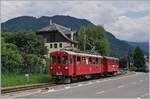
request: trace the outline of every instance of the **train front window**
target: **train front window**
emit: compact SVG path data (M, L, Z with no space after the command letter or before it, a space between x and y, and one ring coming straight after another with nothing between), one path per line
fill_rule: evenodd
M68 59L67 56L63 56L62 59L63 64L67 64Z
M57 58L57 63L60 64L61 63L61 59L59 55Z
M56 61L56 58L57 57L53 56L51 58L51 62L53 65Z

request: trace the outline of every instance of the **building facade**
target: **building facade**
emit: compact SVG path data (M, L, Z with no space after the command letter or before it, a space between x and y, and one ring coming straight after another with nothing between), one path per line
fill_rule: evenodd
M59 25L55 23L50 23L49 25L41 29L36 32L37 35L41 35L46 41L46 44L45 44L47 47L49 51L50 52L66 48L74 48L76 46L77 42L75 40L77 36L77 32L72 30L69 28Z

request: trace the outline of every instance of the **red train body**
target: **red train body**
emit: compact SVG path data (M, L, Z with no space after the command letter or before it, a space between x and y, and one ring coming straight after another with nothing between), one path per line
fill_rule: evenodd
M65 51L61 50L63 51L57 51L50 53L50 73L55 80L56 81L62 80L66 82L66 83L70 83L72 79L85 78L90 78L94 76L98 76L102 74L111 74L115 73L119 71L119 59L112 57L108 57L97 55L88 54L72 52L73 51Z

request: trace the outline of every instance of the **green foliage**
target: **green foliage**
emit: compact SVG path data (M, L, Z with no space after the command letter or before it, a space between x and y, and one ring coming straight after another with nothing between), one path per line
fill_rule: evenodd
M15 44L19 49L22 53L23 54L35 54L40 57L41 57L46 54L47 54L47 50L44 43L44 39L42 37L38 36L33 33L23 32L19 33L9 33L3 34L1 35L5 37L5 41L11 43Z
M16 45L15 45L11 43L6 43L2 37L1 46L1 61L2 67L1 65L2 73L7 73L14 72L12 73L17 72L15 73L19 72L19 69L23 61L23 58L19 52Z
M78 47L82 50L84 50L84 43L86 40L86 51L90 51L94 46L96 51L96 52L101 54L104 55L108 55L109 53L109 45L105 35L105 31L103 27L101 26L89 25L86 27L81 27L80 29L80 33L77 39L78 43Z
M142 51L139 47L136 47L134 51L133 56L134 66L136 67L137 71L140 71L145 68L145 62L144 55Z
M6 70L10 72L13 70L16 72L23 73L42 73L44 71L45 73L45 68L48 68L44 65L47 65L43 62L46 61L44 55L47 55L47 49L45 45L44 39L42 37L38 36L33 33L26 32L22 33L24 32L20 33L2 33L3 42L2 45L2 55L3 53L5 57L2 58L2 70L3 68L7 69L3 72L7 71ZM19 68L14 68L10 65L19 66ZM12 65L12 59L14 63ZM11 67L9 68L4 68L6 67ZM11 57L13 58L10 58ZM14 64L15 63L17 64Z
M29 75L28 79L25 75L18 74L20 75L16 74L8 74L10 75L6 74L8 75L1 75L1 82L2 80L1 85L3 87L13 86L20 85L32 84L43 83L47 83L51 81L51 77L48 75L39 74L35 74Z
M119 64L120 68L124 69L125 67L126 69L127 63L127 59L128 58L124 57L120 59Z

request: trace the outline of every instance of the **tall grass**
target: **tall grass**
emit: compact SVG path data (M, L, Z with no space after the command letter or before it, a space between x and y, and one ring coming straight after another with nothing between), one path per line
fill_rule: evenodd
M1 75L1 86L4 87L13 86L22 85L33 84L40 83L44 83L51 82L51 78L50 75L38 74L33 74L28 76L28 77L24 75L14 74L9 74L5 75Z

